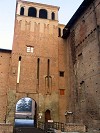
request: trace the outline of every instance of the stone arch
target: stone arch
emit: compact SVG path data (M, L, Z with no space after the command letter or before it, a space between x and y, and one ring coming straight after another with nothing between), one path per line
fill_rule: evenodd
M43 18L47 19L48 15L48 13L46 9L40 9L39 12L39 18Z
M20 10L20 15L24 15L24 7L21 7Z
M29 7L28 12L28 16L32 17L36 17L37 15L37 9L33 7Z
M55 14L56 13L52 12L51 17L52 20L55 20Z
M35 100L29 97L24 97L20 98L16 103L15 116L14 122L16 128L17 125L18 126L24 126L25 123L25 127L26 126L35 126L36 128L37 124L37 104ZM25 120L30 122L30 125L26 125L28 123L26 122L25 121ZM23 125L20 124L21 119L23 121ZM18 108L19 105L19 110ZM24 118L24 122L23 120Z

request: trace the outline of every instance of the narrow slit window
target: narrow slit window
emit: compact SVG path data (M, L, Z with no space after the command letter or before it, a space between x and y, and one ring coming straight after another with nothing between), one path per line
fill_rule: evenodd
M19 61L21 61L21 56L19 56Z
M21 62L21 56L19 56L18 67L17 78L17 82L19 85L20 78L20 74Z
M50 59L48 59L47 66L47 75L48 83L47 81L48 87L49 89L50 85L49 81L50 71Z
M50 67L50 60L48 58L48 63L47 74L49 77L49 73L50 69L49 71Z
M39 71L40 63L40 59L38 57L37 62L37 74L38 86L39 84Z
M61 37L61 28L58 28L58 37Z

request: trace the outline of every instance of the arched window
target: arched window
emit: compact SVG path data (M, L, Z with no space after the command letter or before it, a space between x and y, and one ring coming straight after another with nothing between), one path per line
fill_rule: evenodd
M53 21L54 19L55 21L55 13L53 11L51 15Z
M61 37L61 28L58 28L58 37Z
M21 7L20 11L20 15L24 15L24 7Z
M28 16L35 17L36 17L37 12L36 8L32 7L31 6L28 10Z
M40 9L39 14L39 18L43 18L47 19L47 10L43 9Z

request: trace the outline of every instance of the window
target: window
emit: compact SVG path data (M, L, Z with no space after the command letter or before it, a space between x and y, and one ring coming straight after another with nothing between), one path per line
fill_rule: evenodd
M20 11L20 15L24 15L24 7L21 7Z
M33 53L34 48L30 46L27 46L27 52L29 53Z
M58 37L61 37L61 28L58 28Z
M21 56L19 56L19 61L21 61Z
M37 12L36 8L32 7L31 6L28 10L28 16L35 17L36 17Z
M55 14L56 13L52 12L52 20L55 20Z
M39 71L40 67L40 59L38 57L37 62L37 74L38 86L39 84L39 75L40 69Z
M43 9L40 9L39 14L39 18L43 18L47 19L47 10Z
M60 77L64 77L64 71L60 71L59 74Z
M60 95L64 95L64 89L60 89Z

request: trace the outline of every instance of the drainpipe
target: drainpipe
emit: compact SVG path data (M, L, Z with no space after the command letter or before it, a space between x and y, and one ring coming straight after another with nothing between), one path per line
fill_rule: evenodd
M99 54L100 52L100 44L99 31L99 26L97 22L97 16L95 8L95 2L93 0L93 6L94 18L96 28L97 36L98 45L99 49Z

